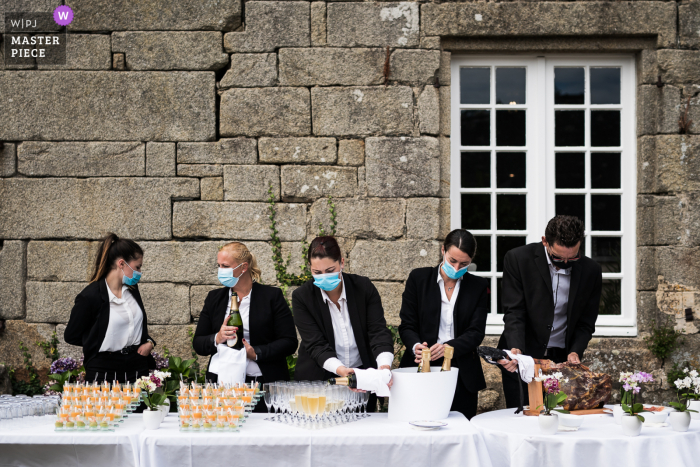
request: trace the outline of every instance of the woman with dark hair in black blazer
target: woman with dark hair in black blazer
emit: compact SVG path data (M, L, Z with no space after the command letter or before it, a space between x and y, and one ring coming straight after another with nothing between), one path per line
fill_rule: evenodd
M478 391L487 387L477 350L485 335L486 320L490 305L490 293L487 279L468 274L467 269L476 252L476 242L471 233L461 228L448 233L442 248L443 260L438 266L414 269L409 275L403 295L399 331L402 340L406 347L400 367L415 367L421 360L421 350L429 347L434 367L442 364L445 344L454 347L453 366L459 368L459 377L451 409L460 412L470 419L476 414L478 402Z
M313 278L294 291L292 298L295 322L302 340L295 372L295 380L319 380L346 376L358 368L362 369L371 368L390 369L393 361L393 343L391 334L387 327L380 297L376 288L367 277L342 272L345 262L336 240L330 236L315 238L309 246L308 257ZM376 396L372 394L368 403L368 411L374 411L376 407Z
M217 353L217 346L234 337L238 328L226 325L230 309L231 290L237 293L239 303L239 309L243 326L243 342L246 352L246 382L256 381L261 384L290 379L285 357L293 354L297 350L298 342L291 312L280 288L259 284L261 273L254 256L243 243L232 242L221 247L217 255L217 262L219 269L218 278L224 287L209 292L200 315L193 341L193 346L198 355L211 356L206 375L207 381L218 382L219 367L224 364ZM267 409L261 399L253 411L267 413Z
M137 284L140 279L143 260L143 249L132 240L120 238L111 232L103 241L98 252L90 284L78 294L64 333L66 343L83 347L86 381L106 381L134 382L138 377L148 375L150 369L155 369L155 361L150 354L156 343L148 334L147 318Z

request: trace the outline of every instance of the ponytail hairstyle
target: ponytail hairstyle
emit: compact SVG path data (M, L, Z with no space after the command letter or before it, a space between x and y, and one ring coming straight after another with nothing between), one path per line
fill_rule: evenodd
M143 250L137 243L129 239L119 238L115 233L110 233L100 242L102 242L98 251L90 281L91 283L104 278L110 271L116 267L116 263L119 259L123 259L127 262L134 260L143 256Z
M447 235L443 244L445 254L453 245L473 259L476 253L477 247L476 241L473 235L468 231L464 229L455 229Z
M308 260L310 264L312 258L330 258L331 260L340 262L342 256L341 251L337 242L333 236L321 236L315 238L311 243L308 250Z
M233 258L239 261L239 263L247 262L249 266L249 269L253 282L260 282L261 276L261 271L258 266L256 258L243 243L237 242L231 242L220 247L218 251L226 251L232 254Z

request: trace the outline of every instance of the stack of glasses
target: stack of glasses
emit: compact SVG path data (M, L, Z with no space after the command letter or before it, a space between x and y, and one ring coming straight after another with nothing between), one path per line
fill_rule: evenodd
M370 392L355 392L344 386L329 385L325 382L280 382L264 384L264 399L269 413L271 406L275 411L275 415L264 420L283 423L306 429L317 429L330 427L359 420L368 416L366 410ZM364 409L364 412L356 413L358 409Z
M0 395L0 431L10 432L20 429L37 427L45 424L53 420L53 415L60 402L60 396L52 396L36 395L32 397L24 395L10 396L12 395Z
M197 383L192 383L190 387L182 382L180 390L176 392L178 404L179 423L180 431L203 432L217 431L238 432L238 428L244 423L246 418L256 405L263 393L259 388L257 383L228 385L220 385L207 383L205 387Z
M64 384L61 404L56 409L55 431L112 431L137 408L140 402L140 388L127 383L123 385L116 381L110 386L109 382L91 384L87 383Z

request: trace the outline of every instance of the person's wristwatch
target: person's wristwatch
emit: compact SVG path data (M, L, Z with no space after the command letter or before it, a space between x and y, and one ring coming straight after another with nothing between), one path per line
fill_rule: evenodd
M148 338L147 337L147 342L150 342L152 345L154 349L156 346L155 342L152 339Z

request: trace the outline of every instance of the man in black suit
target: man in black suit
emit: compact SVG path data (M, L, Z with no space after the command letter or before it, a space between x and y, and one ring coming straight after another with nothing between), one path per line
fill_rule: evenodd
M502 303L505 327L497 347L537 358L546 358L558 363L564 362L579 363L595 329L602 287L602 271L599 265L580 251L582 241L584 237L584 223L574 216L557 216L549 221L541 243L532 243L509 251L504 257ZM526 387L517 374L517 365L515 361L502 360L503 387L508 409L519 405L519 383Z

